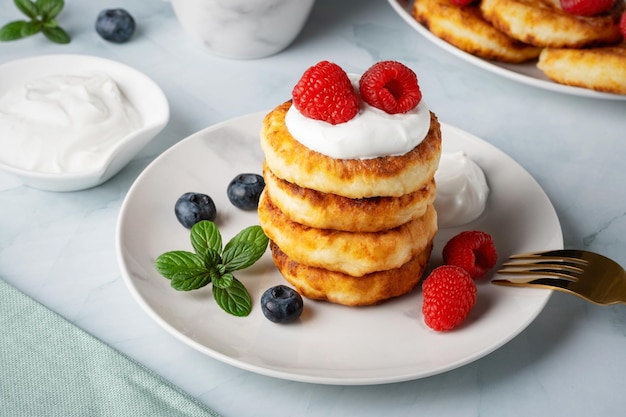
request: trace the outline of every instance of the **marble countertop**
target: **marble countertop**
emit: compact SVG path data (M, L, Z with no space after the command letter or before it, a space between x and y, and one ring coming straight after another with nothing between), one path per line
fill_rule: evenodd
M155 157L189 135L215 123L249 113L267 110L289 97L292 85L307 67L323 59L337 62L349 72L361 72L375 62L384 59L400 60L416 70L425 99L441 121L468 131L501 149L529 171L551 199L561 223L566 247L598 251L626 266L626 101L591 99L542 90L493 75L439 49L410 28L384 0L343 1L317 0L304 30L288 49L272 57L255 60L229 60L211 56L182 31L168 2L129 0L123 5L137 20L138 30L130 43L114 44L101 40L93 29L94 18L104 5L69 0L59 20L73 38L69 45L56 45L39 36L0 45L0 63L40 54L77 53L97 55L122 62L147 74L163 88L171 107L171 120L165 129L121 173L99 187L79 192L55 193L24 187L16 179L0 173L0 277L74 323L168 379L224 416L404 416L408 415L489 416L620 415L626 407L626 306L602 307L556 292L542 313L518 336L486 357L446 373L408 382L368 386L334 386L293 382L255 374L214 360L181 343L152 321L132 298L123 281L115 255L115 228L122 201L135 178ZM20 17L11 4L0 7L0 24Z

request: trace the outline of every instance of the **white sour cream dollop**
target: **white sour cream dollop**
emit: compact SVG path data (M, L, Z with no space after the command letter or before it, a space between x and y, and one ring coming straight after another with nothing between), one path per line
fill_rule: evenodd
M472 221L479 217L484 210L486 205L489 189L484 173L480 167L463 152L442 152L439 167L435 175L435 179L437 186L437 192L434 204L438 217L439 228L453 227L463 225Z
M54 75L32 81L8 91L0 97L0 161L16 168L45 173L73 173L102 168L120 139L141 127L142 122L139 114L123 94L113 79L105 74L84 75Z
M370 159L385 156L393 156L402 155L413 149L425 138L430 126L430 111L423 99L417 107L406 113L398 114L389 114L360 100L361 105L359 113L352 119L344 123L333 125L327 122L308 118L304 116L292 105L286 114L285 123L291 135L299 142L310 149L335 159ZM352 74L348 75L358 95L359 76Z

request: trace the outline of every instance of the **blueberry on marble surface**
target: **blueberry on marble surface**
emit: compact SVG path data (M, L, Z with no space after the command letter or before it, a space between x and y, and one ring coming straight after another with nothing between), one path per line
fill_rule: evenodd
M119 8L121 9L109 9L103 10L98 14L95 25L96 32L103 38L108 41L116 43L123 43L128 41L132 36L135 30L135 20L126 10Z
M270 288L264 292L261 298L261 303L262 311L266 318L273 322L282 324L292 322L298 319L302 313L303 309L303 300L299 293L293 289L285 285L279 285Z
M236 176L229 184L227 190L227 194L230 201L233 205L243 210L253 210L257 209L260 195L265 186L264 178L260 175L251 173L243 173Z
M175 205L175 213L177 218L182 225L187 228L191 228L195 224L202 220L214 221L216 217L217 213L216 207L211 197L205 194L192 192L187 192L178 199Z

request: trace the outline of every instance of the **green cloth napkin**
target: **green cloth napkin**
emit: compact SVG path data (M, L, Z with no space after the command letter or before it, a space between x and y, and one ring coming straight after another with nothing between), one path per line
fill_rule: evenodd
M52 417L131 416L203 416L219 417L219 415L153 372L97 339L0 279L0 416Z

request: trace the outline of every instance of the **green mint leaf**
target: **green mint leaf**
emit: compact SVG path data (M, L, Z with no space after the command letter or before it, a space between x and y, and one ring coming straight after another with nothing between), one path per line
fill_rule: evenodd
M195 251L199 256L203 257L207 254L209 249L218 254L222 252L222 240L221 235L215 223L205 220L197 223L191 228L191 243Z
M212 281L213 287L218 287L224 289L232 286L233 282L235 278L234 277L231 273L226 273L224 274L215 274L217 275L212 277Z
M37 19L38 15L40 14L38 8L36 4L29 0L14 0L16 7L24 14L33 20Z
M29 22L28 22L24 25L23 25L21 29L21 33L22 37L26 37L31 36L41 31L42 27L40 22L36 20L33 21Z
M55 27L51 28L44 26L42 30L45 36L51 41L60 44L66 44L70 42L70 37L63 29L59 27Z
M253 264L256 260L253 256L255 252L255 246L252 242L242 241L228 246L225 249L223 255L223 263L225 270L230 272L243 269Z
M19 39L33 35L41 31L50 41L61 44L66 44L70 42L70 37L66 31L59 27L55 17L60 13L64 6L64 0L37 0L34 2L30 0L14 0L16 7L23 13L30 18L31 22L21 21L17 21L11 22L0 28L0 41L10 41Z
M11 41L20 39L24 37L22 34L22 28L29 23L28 22L19 20L21 21L14 21L7 24L0 28L0 41Z
M196 254L185 251L170 251L159 256L155 261L155 267L160 274L169 279L173 279L176 275L178 273L185 270L198 269L206 270L202 260Z
M171 280L171 286L175 289L181 291L188 291L198 289L205 286L211 282L211 274L203 267L201 268L191 268L178 271L180 272L175 273Z
M226 245L222 254L222 261L227 271L233 271L243 269L248 267L255 263L265 252L268 246L269 240L260 226L256 225L247 228L243 230L230 240Z
M226 288L222 288L214 286L212 288L214 298L218 305L226 312L232 315L240 317L248 316L250 314L252 307L251 297L243 284L234 277L230 286Z
M64 0L37 0L36 3L37 8L42 19L45 22L55 18L62 10L64 6Z
M208 269L218 269L221 265L222 259L220 253L209 247L206 252L202 255L197 255L203 260L204 266Z
M51 19L51 20L43 22L43 26L50 28L58 27L59 26L57 21L55 19Z

